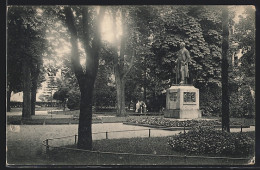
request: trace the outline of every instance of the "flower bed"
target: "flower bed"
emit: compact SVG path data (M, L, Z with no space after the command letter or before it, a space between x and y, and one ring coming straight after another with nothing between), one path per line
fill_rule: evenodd
M128 122L139 124L155 125L159 126L172 127L185 127L204 126L221 126L221 121L217 120L194 120L196 119L190 120L185 120L183 121L166 119L162 117L142 117L138 118L128 118L127 121ZM231 122L231 125L242 125L238 122Z
M242 133L230 133L212 128L213 127L197 127L192 129L188 132L179 134L169 138L168 143L172 148L172 149L176 151L180 151L188 153L201 154L213 154L231 156L229 155L238 156L246 156L253 153L254 147L254 140L246 134Z

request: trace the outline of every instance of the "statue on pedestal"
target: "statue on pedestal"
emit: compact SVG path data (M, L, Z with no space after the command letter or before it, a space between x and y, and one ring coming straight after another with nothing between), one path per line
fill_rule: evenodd
M185 47L185 43L181 42L180 45L180 49L177 53L176 68L176 83L177 85L177 80L180 80L180 83L178 84L187 84L187 80L189 76L189 72L188 65L190 61L190 56L189 52Z
M180 49L177 53L176 55L177 57L175 65L176 81L175 80L176 83L166 90L166 108L163 113L164 113L164 117L168 118L187 119L193 119L200 118L201 116L201 111L199 108L199 89L190 84L188 84L188 79L189 77L189 81L192 76L192 72L190 75L188 65L191 59L190 56L189 52L185 47L185 43L181 42L183 43L180 43Z

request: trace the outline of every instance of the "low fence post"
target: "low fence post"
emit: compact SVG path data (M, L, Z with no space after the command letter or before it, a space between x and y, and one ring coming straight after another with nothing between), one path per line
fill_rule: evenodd
M151 135L151 129L149 129L149 138Z
M100 163L100 152L98 150L97 155L97 165L101 164Z
M50 153L49 152L49 150L48 139L46 139L46 154Z
M130 165L131 161L130 160L130 154L126 154L129 155L127 157L128 161L128 165Z
M169 156L170 160L170 164L173 165L173 157L171 156Z
M108 139L108 132L106 132L106 139Z
M75 146L77 143L77 135L75 135Z
M242 131L242 123L241 125L241 133Z
M185 128L185 124L184 127L184 135L186 133Z

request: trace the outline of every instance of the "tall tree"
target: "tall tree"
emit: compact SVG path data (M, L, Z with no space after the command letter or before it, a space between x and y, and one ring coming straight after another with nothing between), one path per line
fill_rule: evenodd
M113 59L112 61L113 56L111 52L111 48L109 44L104 42L102 48L100 56L98 72L97 77L95 82L94 101L95 108L102 108L110 106L114 107L115 105L116 107L116 87L114 79L113 64Z
M30 59L29 50L25 50L30 48L29 40L30 38L30 33L33 31L30 24L29 20L30 20L28 15L32 14L34 10L30 9L26 9L25 7L13 7L8 10L9 23L10 29L13 25L17 29L11 29L8 33L10 36L10 40L8 45L9 49L9 51L8 49L10 55L14 54L15 60L12 61L15 62L21 61L22 80L23 98L23 103L22 118L30 118L31 116L31 80ZM16 48L16 53L15 54L10 52L14 42L15 40ZM17 39L13 39L12 34L17 34L19 38ZM11 31L17 31L15 32L9 32Z
M134 10L131 10L132 14L131 14L137 28L138 33L139 31L138 38L137 52L138 56L136 59L136 61L135 68L139 69L138 70L135 74L136 76L141 75L139 78L138 82L140 83L141 87L141 92L142 96L139 97L139 99L145 101L145 104L147 102L147 98L149 95L149 89L148 87L150 83L152 83L149 78L149 67L151 64L151 58L153 54L151 50L152 48L151 43L152 45L152 38L156 21L158 17L158 14L156 10L153 6L140 6Z
M7 14L8 20L7 25L8 29L7 31L8 35L7 42L7 111L11 111L10 104L10 100L12 91L14 92L18 92L22 91L23 84L22 83L22 71L21 62L22 64L21 58L23 57L19 57L21 53L19 48L17 49L18 45L19 47L23 40L18 37L21 35L17 34L21 31L21 26L22 22L19 19L17 9L13 8L8 8L8 12Z
M22 118L30 118L32 112L34 114L34 108L36 96L37 85L40 84L38 80L39 75L40 71L39 71L41 64L42 54L45 48L44 47L45 42L44 35L44 31L45 25L37 14L37 8L29 7L9 7L8 10L8 67L8 79L10 91L17 90L20 84L22 84L23 96L23 105ZM15 77L17 77L17 81L13 81ZM14 82L18 84L14 85Z
M29 65L30 65L30 59L28 59L25 55L22 61L22 65L23 81L23 105L22 114L22 118L30 118L31 116L31 73ZM26 46L25 47L26 49ZM28 46L27 47L28 49Z
M126 78L132 67L134 63L134 59L136 54L136 48L137 47L133 46L133 42L135 39L135 34L132 30L132 33L129 27L128 28L126 27L130 24L126 22L129 20L129 13L127 13L127 8L121 7L113 7L112 10L112 19L114 31L113 34L115 42L113 57L113 61L116 86L117 95L116 100L117 98L117 116L124 116L126 115L125 106L125 88ZM119 16L120 14L122 33L120 39L119 39L117 34L119 30L116 24L117 16ZM130 61L127 62L127 58L130 58Z
M100 48L101 44L100 23L103 18L105 10L105 7L100 7L98 12L97 10L87 6L82 7L74 8L69 7L65 7L64 11L65 17L65 22L68 28L70 34L71 52L71 59L72 67L79 84L81 94L80 105L80 111L78 131L78 148L92 150L92 102L94 86L95 81L98 69L98 65ZM80 61L78 42L79 38L83 43L85 54L86 59L85 66L85 72L80 63ZM79 15L83 17L79 25L82 29L82 33L79 33L79 29L76 27L79 20L77 20ZM75 14L77 17L76 19Z
M44 36L44 32L45 31L41 30L37 33L38 38L34 38L31 42L31 48L35 49L34 50L33 55L34 56L31 60L31 115L35 115L35 110L36 98L37 90L41 85L42 82L45 81L43 65L43 57L42 55L43 53L46 49L46 42Z
M222 32L223 30L222 39L222 82L222 130L224 130L228 132L230 132L229 119L229 94L228 75L228 69L229 65L228 60L229 39L229 35L228 14L228 8L227 6L223 6L222 11Z

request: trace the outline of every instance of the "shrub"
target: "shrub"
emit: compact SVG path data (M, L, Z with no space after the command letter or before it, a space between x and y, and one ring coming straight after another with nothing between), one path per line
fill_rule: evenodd
M168 143L172 148L173 150L178 151L189 153L200 154L210 154L230 156L245 156L249 154L253 151L254 140L244 133L233 133L223 132L220 130L216 130L211 127L196 127L185 133L187 134L181 133L169 138Z
M71 110L78 110L80 107L80 93L76 91L73 91L73 94L72 91L69 95L69 97L67 103L67 107Z
M127 121L129 122L141 124L145 124L162 126L169 127L182 127L187 126L185 127L203 126L219 126L221 125L221 121L219 120L187 120L183 121L166 119L162 117L144 117L140 118L128 118ZM240 125L241 123L233 121L234 122L229 122L233 125Z

